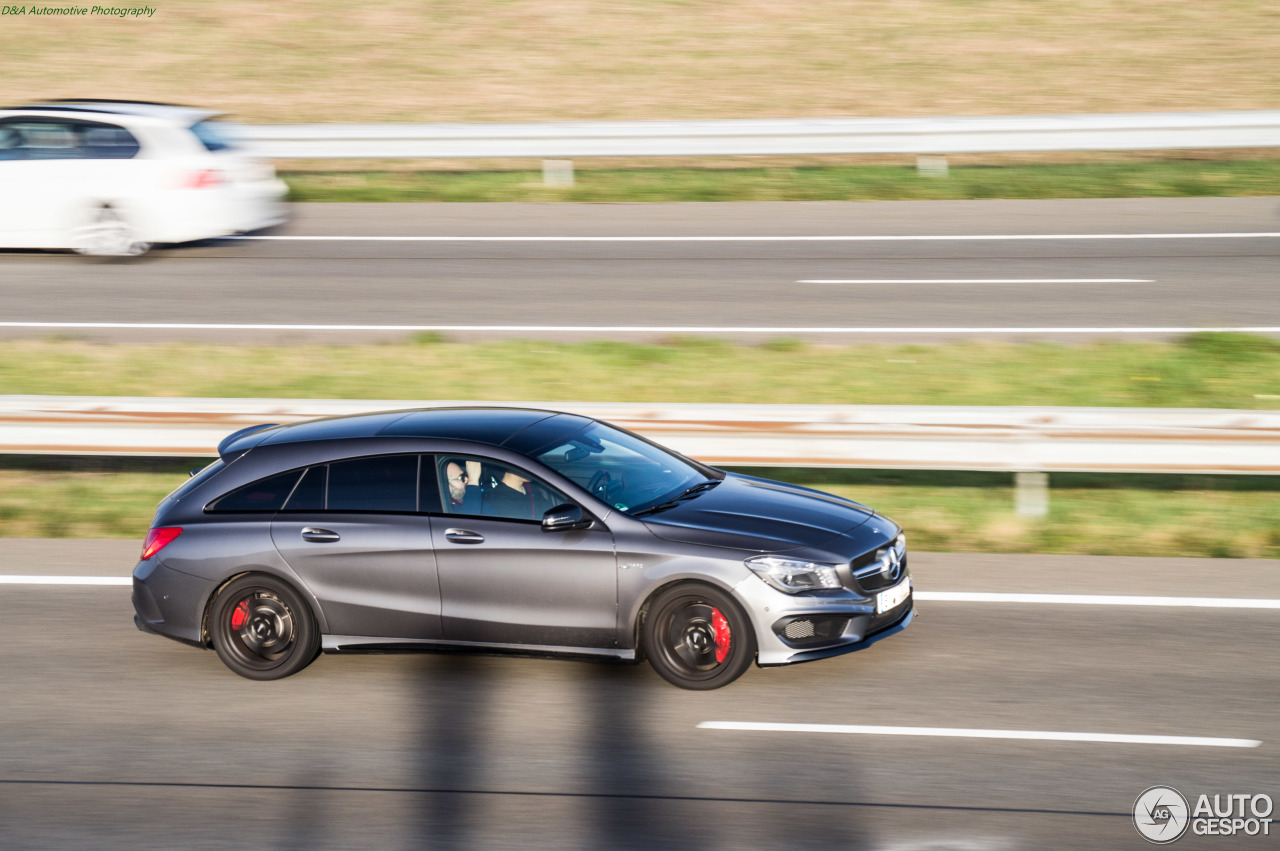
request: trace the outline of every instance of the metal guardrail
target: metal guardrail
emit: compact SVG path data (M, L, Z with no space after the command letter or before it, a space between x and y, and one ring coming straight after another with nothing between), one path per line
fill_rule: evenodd
M1280 474L1280 411L1189 409L1145 409L843 405L757 405L525 402L505 404L571 411L616 423L714 465L741 465L1031 472L1101 471L1117 473ZM316 417L429 406L493 405L498 403L464 401L195 399L167 398L0 396L0 453L169 456L213 456L218 442L230 432L259 422L288 423Z
M1280 111L1222 111L1214 112L1008 116L516 123L244 125L239 130L241 140L254 154L266 158L534 158L882 154L939 155L973 153L1091 150L1167 150L1197 148L1280 147Z

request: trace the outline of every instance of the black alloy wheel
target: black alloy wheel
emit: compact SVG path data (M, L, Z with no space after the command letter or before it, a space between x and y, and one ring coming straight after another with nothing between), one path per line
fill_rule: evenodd
M268 680L283 678L303 669L319 654L319 635L315 620L307 603L287 584L266 576L245 576L233 581L225 587L214 602L210 614L210 632L214 648L223 662L234 672L249 679Z
M678 687L693 690L709 690L727 685L741 676L756 658L756 641L750 621L739 606L727 593L704 585L687 584L666 589L651 603L643 628L644 648L651 664L660 676Z

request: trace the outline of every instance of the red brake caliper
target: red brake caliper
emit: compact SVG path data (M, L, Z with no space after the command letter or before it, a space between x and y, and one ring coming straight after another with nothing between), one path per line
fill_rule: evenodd
M242 600L236 607L233 612L231 618L231 625L233 629L238 631L243 627L249 616L249 605L247 600Z
M731 644L731 637L729 624L718 609L713 607L712 612L712 625L714 634L716 650L716 663L723 663L728 656Z

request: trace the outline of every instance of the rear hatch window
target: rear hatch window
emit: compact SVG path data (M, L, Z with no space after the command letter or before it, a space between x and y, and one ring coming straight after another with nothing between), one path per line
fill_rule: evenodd
M189 129L195 135L208 151L213 152L227 150L235 147L230 133L225 123L212 120L202 120L192 125Z

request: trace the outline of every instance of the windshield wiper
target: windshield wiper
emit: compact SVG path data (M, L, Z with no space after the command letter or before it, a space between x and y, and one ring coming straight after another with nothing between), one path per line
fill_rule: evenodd
M639 517L674 507L684 500L720 484L720 480L708 480L692 486L666 501L657 505L639 511L632 514L633 517Z

